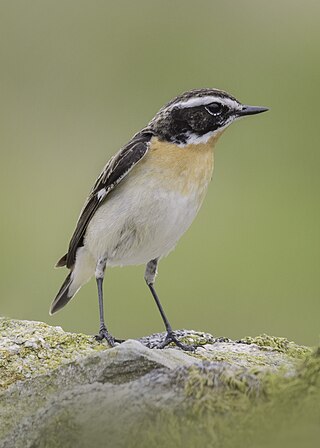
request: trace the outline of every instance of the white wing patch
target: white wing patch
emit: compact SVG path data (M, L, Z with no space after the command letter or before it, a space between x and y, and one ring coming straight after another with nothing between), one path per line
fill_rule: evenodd
M107 193L106 188L104 188L100 189L97 193L97 197L100 202L104 197L105 197Z

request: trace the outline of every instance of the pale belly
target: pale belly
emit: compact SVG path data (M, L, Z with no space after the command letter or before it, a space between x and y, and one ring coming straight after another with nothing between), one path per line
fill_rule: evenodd
M195 145L185 150L179 150L171 144L154 141L151 149L145 158L136 165L132 170L106 198L93 217L88 226L84 241L84 248L95 262L102 257L107 257L107 264L112 266L121 265L144 264L153 259L162 257L172 250L180 238L191 224L200 208L212 175L213 166L212 145Z
M201 205L203 193L199 194L196 190L187 195L183 195L179 192L160 187L156 182L153 186L148 183L148 188L145 186L131 185L129 180L119 187L98 210L89 225L85 239L85 247L91 254L95 260L106 256L108 266L144 264L153 259L165 256L172 250L180 238L192 223Z

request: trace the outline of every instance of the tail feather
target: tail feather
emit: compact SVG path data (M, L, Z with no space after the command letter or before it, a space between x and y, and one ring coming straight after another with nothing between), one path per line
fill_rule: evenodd
M55 265L55 267L58 267L56 268L66 266L67 256L69 254L65 254L64 256L59 259Z
M69 274L66 278L53 302L51 306L50 313L51 315L58 311L66 305L83 285L88 282L95 272L95 261L91 254L82 247L77 250L76 261ZM67 254L58 261L57 266L62 266L66 264Z
M50 315L54 314L55 313L65 306L72 298L74 294L74 293L69 295L69 289L71 285L72 281L71 276L72 272L70 272L68 276L66 278L59 291L57 295L53 301L50 310Z

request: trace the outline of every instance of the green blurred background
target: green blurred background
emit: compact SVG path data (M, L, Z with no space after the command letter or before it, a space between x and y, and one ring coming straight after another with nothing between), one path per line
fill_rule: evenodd
M152 117L163 104L184 90L201 87L217 87L227 90L246 103L271 107L270 112L238 122L229 129L220 141L216 153L214 178L199 216L173 253L161 263L157 286L160 297L174 328L193 328L233 338L263 333L284 336L303 344L316 345L319 340L320 287L319 238L319 161L320 1L186 1L27 1L0 0L1 96L0 104L1 176L1 314L22 319L42 320L70 331L94 333L98 330L98 306L94 280L84 287L69 306L53 317L49 317L48 308L66 274L65 270L53 270L54 263L65 252L79 213L88 192L107 159ZM163 330L162 322L143 280L144 267L113 268L107 272L105 286L107 321L113 335L124 338L136 337Z

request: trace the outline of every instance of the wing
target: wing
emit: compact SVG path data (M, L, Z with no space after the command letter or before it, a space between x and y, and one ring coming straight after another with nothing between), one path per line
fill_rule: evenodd
M83 245L83 241L86 230L89 223L94 214L106 197L144 156L147 153L153 133L149 130L145 129L134 136L127 145L122 148L116 155L111 158L98 178L82 210L73 235L69 244L68 253L57 262L58 267L66 265L69 269L74 265L77 249Z

